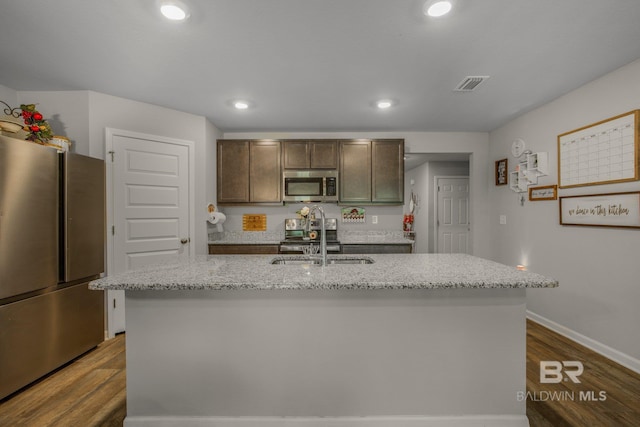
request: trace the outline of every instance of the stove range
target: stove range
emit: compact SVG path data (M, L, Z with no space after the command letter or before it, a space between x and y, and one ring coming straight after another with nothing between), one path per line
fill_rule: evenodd
M284 238L280 243L279 251L283 254L294 254L313 253L319 249L321 242L321 220L317 219L309 220L297 218L285 219L285 234ZM337 218L326 218L325 224L327 243L327 253L341 253L341 244L337 239ZM311 222L307 229L307 221ZM317 249L311 247L313 246L319 248Z

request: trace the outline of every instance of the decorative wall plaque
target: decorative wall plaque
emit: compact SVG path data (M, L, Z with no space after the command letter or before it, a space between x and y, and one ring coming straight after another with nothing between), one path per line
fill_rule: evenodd
M640 192L629 192L625 193L617 193L593 195L560 197L560 224L565 225L640 228Z
M243 214L243 220L242 218L243 227L243 231L266 231L267 227L267 214Z

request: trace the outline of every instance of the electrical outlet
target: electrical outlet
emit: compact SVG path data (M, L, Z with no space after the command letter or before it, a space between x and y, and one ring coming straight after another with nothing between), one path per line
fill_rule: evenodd
M370 218L372 218L372 224L377 224L378 222L378 216L376 215L374 215Z
M507 219L506 215L500 215L499 217L499 221L500 225L506 225L507 221Z

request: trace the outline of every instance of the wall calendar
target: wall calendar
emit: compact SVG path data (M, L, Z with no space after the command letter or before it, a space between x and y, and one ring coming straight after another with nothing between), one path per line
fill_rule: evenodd
M558 135L558 164L559 188L565 188L639 180L638 166L640 155L638 132L640 110L636 110L572 131Z

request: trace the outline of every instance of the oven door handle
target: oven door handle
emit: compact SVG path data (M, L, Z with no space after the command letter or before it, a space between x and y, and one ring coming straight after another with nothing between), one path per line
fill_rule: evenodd
M280 248L280 252L298 252L302 253L303 251L303 247L302 245L282 244L281 244L279 250Z
M287 244L281 244L279 248L280 252L295 252L304 253L304 247L310 246L306 244L305 245ZM328 244L327 247L327 252L340 252L341 248L339 244L335 245L336 244ZM315 246L321 246L314 242L312 244Z

